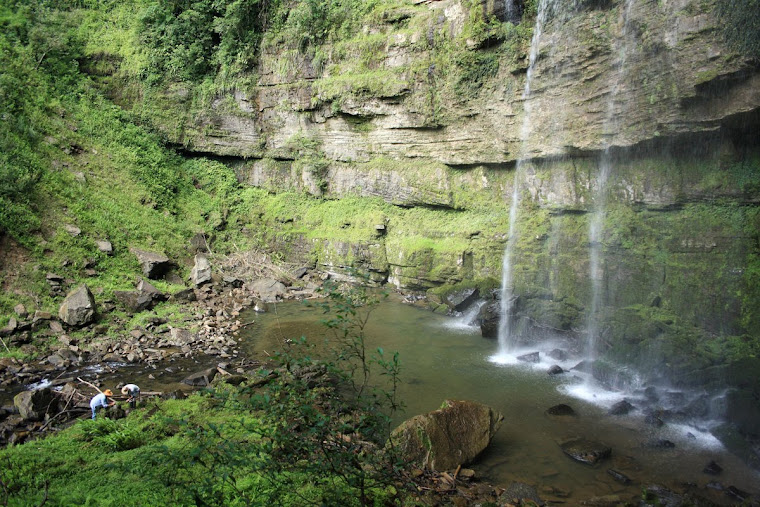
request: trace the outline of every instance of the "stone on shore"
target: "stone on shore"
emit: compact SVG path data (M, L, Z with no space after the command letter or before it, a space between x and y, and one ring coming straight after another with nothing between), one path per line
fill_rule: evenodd
M393 431L391 439L400 450L406 461L424 469L443 471L454 469L460 465L465 465L472 462L488 445L503 421L503 416L490 407L479 403L468 401L446 400L441 408L426 414L416 416L406 421Z

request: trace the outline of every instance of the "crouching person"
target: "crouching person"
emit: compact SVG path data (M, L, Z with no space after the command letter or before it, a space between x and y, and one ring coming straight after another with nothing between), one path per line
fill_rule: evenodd
M92 420L96 420L96 413L98 408L102 408L104 409L114 405L116 403L107 397L114 395L110 389L106 389L106 390L93 397L90 402L90 407L92 411Z

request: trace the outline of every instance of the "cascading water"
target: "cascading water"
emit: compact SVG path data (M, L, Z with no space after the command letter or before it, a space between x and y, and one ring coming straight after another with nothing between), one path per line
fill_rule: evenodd
M607 205L607 186L613 163L610 150L612 142L607 142L604 150L600 158L597 180L597 187L594 199L594 211L589 223L590 265L591 298L590 309L587 316L587 336L584 353L587 359L592 360L596 358L598 346L600 311L602 287L604 276L602 267L603 255L601 242ZM616 108L619 95L627 74L626 63L630 48L634 43L630 28L630 11L635 0L626 0L622 14L623 18L622 36L616 40L615 48L619 61L608 99L606 116L603 126L604 131L611 134L616 131L617 121Z
M513 267L512 263L517 237L516 225L519 208L520 188L524 170L524 158L521 153L516 163L509 217L508 237L503 258L501 284L500 317L498 333L499 350L493 361L504 362L515 346L512 329L514 295L513 290ZM532 77L539 54L539 47L543 28L547 20L547 16L553 6L559 0L540 0L529 54L529 64L522 96L525 109L520 134L521 143L524 145L531 131L531 109L530 98Z

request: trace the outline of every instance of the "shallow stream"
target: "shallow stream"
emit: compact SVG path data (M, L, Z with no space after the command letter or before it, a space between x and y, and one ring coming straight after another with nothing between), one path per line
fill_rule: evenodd
M702 495L718 503L737 503L725 493L713 488L734 486L757 497L760 492L760 473L749 468L736 456L726 451L717 439L695 427L668 424L658 428L645 423L640 411L624 417L607 415L610 404L623 396L612 392L607 396L583 388L584 382L572 373L554 376L547 375L548 363L534 365L494 358L498 348L496 341L482 338L478 329L457 318L438 315L403 303L393 296L374 309L367 328L368 349L382 348L389 354L398 350L402 366L400 394L406 408L397 421L437 409L446 398L474 400L489 405L504 413L504 423L489 447L472 468L492 483L506 487L515 480L536 486L543 499L563 500L571 504L594 496L613 495L630 498L641 494L641 487L656 483L680 491L685 484L693 484ZM241 337L242 347L255 356L269 355L289 347L289 341L306 335L311 343L323 343L330 331L319 321L325 317L320 309L294 302L271 305L269 313L244 315L243 321L256 320ZM564 455L558 443L577 437L603 442L612 448L612 458L593 467L576 462ZM575 417L555 417L544 414L548 408L561 403L569 405L577 412ZM633 479L630 485L619 484L607 471L610 467ZM719 476L703 474L703 469L712 459L724 469ZM652 442L667 440L676 445L671 448L654 447Z

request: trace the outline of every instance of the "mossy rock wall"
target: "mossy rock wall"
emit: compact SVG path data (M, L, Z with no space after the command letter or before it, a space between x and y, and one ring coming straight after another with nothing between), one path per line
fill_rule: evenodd
M513 263L514 294L519 298L517 319L522 327L543 328L581 342L589 324L594 289L598 290L597 326L600 334L599 345L610 355L653 371L690 372L756 351L760 324L757 282L760 236L760 153L753 147L742 154L721 148L728 142L720 136L688 140L700 149L690 156L669 147L623 151L602 156L523 163L520 167L437 168L433 173L442 176L435 184L449 186L452 206L412 206L409 200L402 206L379 197L347 197L338 201L304 197L285 215L293 219L276 224L282 234L306 235L314 246L312 253L319 267L340 276L360 272L377 284L388 283L407 290L422 290L500 279L509 226L509 208L516 173L521 181ZM600 278L595 285L591 279L590 223L601 220L599 254ZM604 162L612 166L604 188L600 190L599 170ZM527 339L537 334L525 332Z

